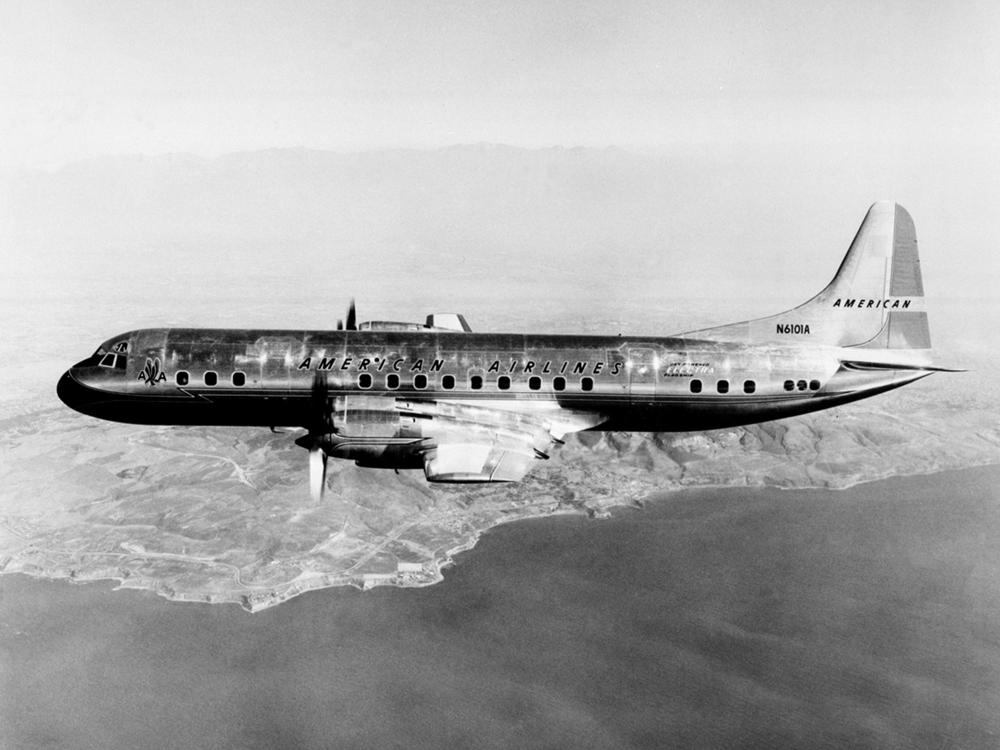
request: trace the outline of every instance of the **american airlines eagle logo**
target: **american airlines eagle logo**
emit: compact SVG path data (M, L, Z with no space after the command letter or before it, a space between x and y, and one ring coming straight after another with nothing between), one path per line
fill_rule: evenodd
M144 382L149 386L153 386L160 382L166 382L166 375L161 371L161 363L159 357L153 359L147 358L144 366L137 378L139 381Z

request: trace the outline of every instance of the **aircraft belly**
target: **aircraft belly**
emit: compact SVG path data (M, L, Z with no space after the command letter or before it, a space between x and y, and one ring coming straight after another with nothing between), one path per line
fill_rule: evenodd
M611 413L608 421L594 429L612 431L677 432L714 429L777 419L823 407L815 403L821 398L813 396L804 398L783 399L779 401L769 402L746 400L738 403L732 400L713 402L706 400L662 400L642 403Z
M122 423L147 424L259 426L304 424L308 417L308 394L282 394L266 395L244 391L229 395L222 392L212 392L210 398L198 392L173 390L156 393L127 391L119 392L91 387L66 374L58 385L58 393L64 401L71 401L77 410L88 415Z

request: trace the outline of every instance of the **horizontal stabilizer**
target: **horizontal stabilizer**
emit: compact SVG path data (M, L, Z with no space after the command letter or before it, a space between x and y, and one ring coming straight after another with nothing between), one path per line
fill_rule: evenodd
M850 360L842 360L841 364L846 368L859 371L892 370L907 370L933 372L967 372L967 369L955 368L949 368L926 364L920 364L896 362L877 362Z

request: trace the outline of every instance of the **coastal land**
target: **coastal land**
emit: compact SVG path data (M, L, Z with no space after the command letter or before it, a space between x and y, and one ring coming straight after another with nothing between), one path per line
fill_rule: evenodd
M867 402L778 422L696 434L583 433L575 436L548 462L543 462L521 483L470 488L427 485L421 472L378 471L331 460L328 494L322 504L313 503L307 489L306 455L292 443L295 436L250 429L129 426L96 421L59 407L19 414L0 421L0 445L6 458L0 468L0 572L76 581L115 580L121 588L148 589L174 601L233 602L250 611L261 611L312 589L348 585L366 589L381 585L424 586L438 582L455 555L474 546L483 532L505 522L562 513L604 518L616 506L639 506L674 490L697 487L843 488L871 480L995 463L1000 459L1000 426L995 407L973 410L943 377Z

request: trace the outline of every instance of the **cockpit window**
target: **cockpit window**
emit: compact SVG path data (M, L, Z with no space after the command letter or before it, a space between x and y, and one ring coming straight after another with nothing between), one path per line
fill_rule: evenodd
M92 356L84 362L79 363L82 366L97 366L122 370L126 370L127 364L128 340L124 340L107 346L103 344L99 346Z
M97 364L102 367L125 370L127 365L127 358L123 355L117 355L111 352L106 352L101 358ZM94 357L95 359L98 355L96 353Z

